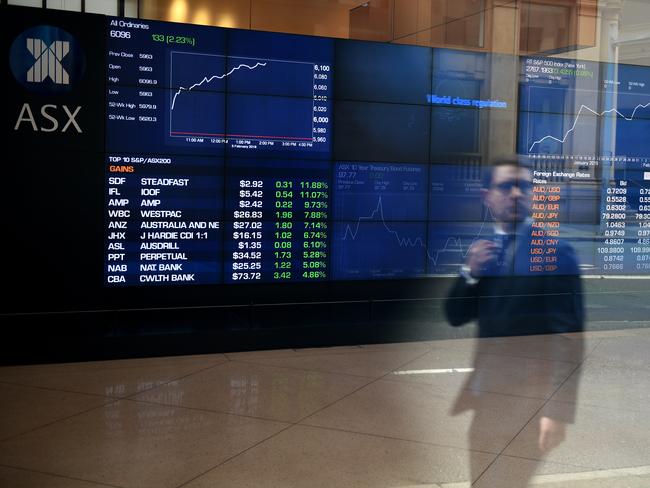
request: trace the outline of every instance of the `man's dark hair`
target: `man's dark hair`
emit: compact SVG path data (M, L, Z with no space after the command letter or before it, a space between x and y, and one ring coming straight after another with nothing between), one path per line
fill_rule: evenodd
M491 188L493 172L495 168L503 166L514 166L518 168L522 168L529 169L529 166L521 161L519 157L515 155L511 155L507 156L503 156L493 159L487 166L483 168L482 183L482 188L487 189Z

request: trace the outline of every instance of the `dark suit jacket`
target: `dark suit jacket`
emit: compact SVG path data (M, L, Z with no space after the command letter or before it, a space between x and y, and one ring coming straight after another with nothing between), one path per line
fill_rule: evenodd
M513 238L504 253L504 262L492 262L484 271L477 284L470 285L462 276L456 280L449 293L445 306L447 317L452 326L458 326L477 319L481 337L574 332L583 330L584 317L580 273L574 251L569 244L559 239L551 245L531 246L531 228L527 226ZM548 266L549 271L540 271L534 266ZM541 264L531 263L531 258L544 260ZM553 260L547 264L546 259Z
M565 242L559 241L552 246L554 250L551 254L531 254L530 228L526 227L514 240L509 257L502 263L491 263L476 284L469 284L464 277L458 277L452 286L445 303L446 316L451 325L458 326L474 320L478 323L480 338L536 334L554 334L583 331L584 318L581 281L579 270L573 249ZM540 346L550 351L540 351L540 358L567 360L577 363L581 363L583 352L582 341L557 336L550 340L540 342ZM467 392L481 382L481 340L475 356L475 370L468 380L453 409L455 413L475 406L471 399L477 395ZM536 373L536 379L545 397L550 396L552 387L559 385L557 379L559 372L549 363L548 369ZM531 256L557 256L553 263L552 271L546 272L531 271ZM565 422L573 422L576 409L564 408L561 413L549 415Z

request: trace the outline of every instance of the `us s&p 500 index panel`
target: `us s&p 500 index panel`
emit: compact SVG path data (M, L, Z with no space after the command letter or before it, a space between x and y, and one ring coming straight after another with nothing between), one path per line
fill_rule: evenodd
M629 158L639 158L646 160L650 155L650 151L643 137L650 129L650 76L647 68L626 65L552 58L524 57L521 61L521 69L518 152L537 159L556 159L560 156L570 160L625 161Z

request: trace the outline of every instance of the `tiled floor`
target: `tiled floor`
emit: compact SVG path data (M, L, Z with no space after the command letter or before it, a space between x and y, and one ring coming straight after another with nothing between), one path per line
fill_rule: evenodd
M94 488L105 487L164 488L183 487L291 487L448 488L475 487L614 488L650 488L650 328L563 335L475 340L469 339L349 347L271 351L0 368L0 487ZM545 452L538 447L543 416L555 420L559 445ZM562 439L562 425L570 419Z

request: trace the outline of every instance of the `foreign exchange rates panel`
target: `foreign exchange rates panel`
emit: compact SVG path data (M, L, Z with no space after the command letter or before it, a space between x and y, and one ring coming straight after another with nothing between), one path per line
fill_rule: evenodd
M222 238L223 188L223 160L216 158L199 158L187 156L171 156L127 155L113 154L107 156L106 166L105 223L105 285L214 284L222 282Z
M518 255L516 273L533 275L546 274L595 274L597 266L594 255L594 239L596 232L598 219L599 193L599 162L586 163L570 159L554 161L537 161L532 164L531 212L532 222L528 234L523 236L526 241L525 254Z
M230 159L227 167L226 186L226 236L225 281L243 283L306 281L322 281L329 277L329 184L330 164L326 162L309 161L254 160Z
M422 276L425 272L426 236L427 166L415 164L387 164L338 162L335 166L333 255L334 259L333 277L340 280L382 278L405 278Z
M601 200L601 221L599 238L597 244L597 263L602 274L647 274L650 270L650 162L639 160L633 161L618 161L606 162L603 180L603 192Z

